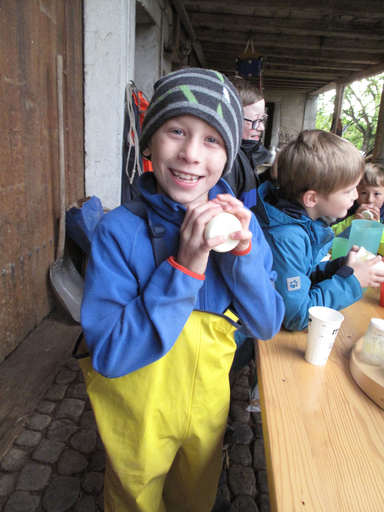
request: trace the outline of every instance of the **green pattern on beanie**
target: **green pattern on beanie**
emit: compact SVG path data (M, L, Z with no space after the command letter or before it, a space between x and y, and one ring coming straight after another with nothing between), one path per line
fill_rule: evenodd
M192 92L190 88L186 85L182 85L178 87L180 88L180 89L186 97L191 103L198 103L198 102L195 96Z
M214 70L214 71L219 79L224 83L224 78L222 74Z
M144 118L139 144L141 153L147 148L153 134L165 123L175 117L190 115L198 117L217 130L223 139L227 154L227 161L223 170L223 175L229 172L241 143L244 113L240 98L236 90L228 79L217 71L198 68L185 68L169 74L159 79L154 85L154 93Z
M169 90L164 93L165 94L160 95L157 99L151 102L150 103L148 107L147 112L155 107L158 103L162 102L165 98L171 94L172 94L173 90Z

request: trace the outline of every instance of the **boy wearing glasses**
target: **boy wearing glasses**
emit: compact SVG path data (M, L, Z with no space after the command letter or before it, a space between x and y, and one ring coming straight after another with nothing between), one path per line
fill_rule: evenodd
M256 190L260 183L272 178L267 171L257 176L256 167L262 164L270 158L271 154L266 148L261 145L261 140L268 116L264 113L265 107L265 101L262 92L254 85L250 82L242 78L236 76L230 79L239 94L243 106L244 116L244 121L241 146L230 172L224 178L230 185L236 197L242 201L244 205L250 208L256 204L257 198L257 194Z

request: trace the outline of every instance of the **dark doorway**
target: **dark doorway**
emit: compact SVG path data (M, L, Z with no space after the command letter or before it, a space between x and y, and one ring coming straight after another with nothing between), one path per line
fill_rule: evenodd
M272 102L267 102L265 108L266 112L268 115L268 119L267 124L265 129L264 140L263 144L267 149L271 145L272 133L273 120L275 104Z

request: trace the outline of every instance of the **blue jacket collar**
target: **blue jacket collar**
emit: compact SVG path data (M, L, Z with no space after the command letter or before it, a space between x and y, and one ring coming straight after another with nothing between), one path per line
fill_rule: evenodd
M291 202L278 197L277 190L270 182L264 182L258 189L258 198L257 205L253 209L258 216L262 227L265 226L294 225L295 224L300 226L307 232L313 248L317 247L320 248L333 239L334 235L332 230L323 219L312 220L304 209L300 204ZM276 202L276 204L270 204Z

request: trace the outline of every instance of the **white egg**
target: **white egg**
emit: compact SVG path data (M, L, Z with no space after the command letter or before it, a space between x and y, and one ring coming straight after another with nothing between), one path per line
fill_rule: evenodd
M374 216L370 210L365 210L361 212L361 216L362 215L364 219L371 220L375 217Z
M362 245L356 255L356 260L359 261L365 261L371 259L375 257L375 255L369 251L367 251Z
M368 251L363 247L361 247L357 253L356 256L356 260L359 261L366 261L376 257L374 254ZM375 268L384 269L384 261L380 261L374 265Z
M234 249L238 245L240 241L232 239L230 236L231 233L242 230L242 225L238 218L233 215L226 212L222 212L214 217L207 223L204 234L205 240L219 235L223 235L227 236L227 240L223 243L212 249L218 252L228 252Z

